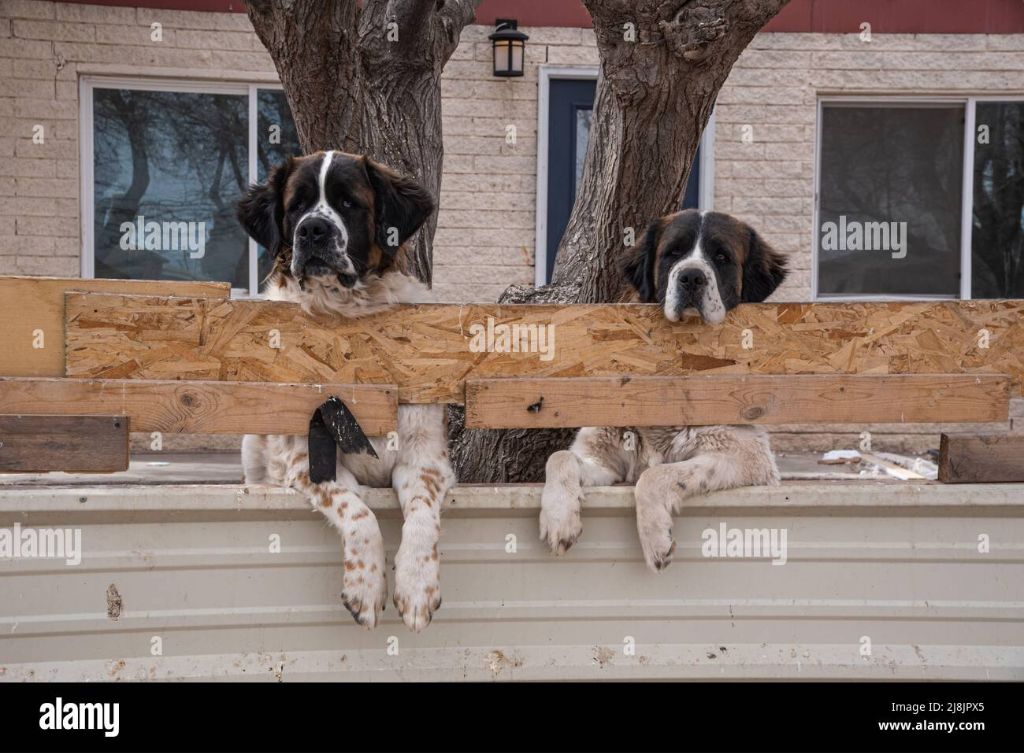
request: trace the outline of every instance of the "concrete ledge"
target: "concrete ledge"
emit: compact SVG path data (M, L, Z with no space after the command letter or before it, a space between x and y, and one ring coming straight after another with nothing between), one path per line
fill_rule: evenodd
M817 512L843 512L907 515L919 510L931 514L987 514L1024 515L1024 483L947 485L935 483L876 481L848 482L794 481L775 487L751 487L715 493L693 499L681 515L699 515L711 510L773 510L778 513L808 508ZM148 513L173 514L229 511L243 516L270 513L296 513L298 517L318 517L303 496L293 491L265 485L196 485L137 485L0 487L0 524L8 525L15 520L44 513L93 516L104 513ZM534 514L540 511L541 484L511 484L507 485L459 485L447 494L444 506L445 515L469 515L489 513ZM584 505L587 514L610 514L631 512L635 505L632 485L588 488ZM399 515L397 498L391 489L364 489L364 500L382 517Z

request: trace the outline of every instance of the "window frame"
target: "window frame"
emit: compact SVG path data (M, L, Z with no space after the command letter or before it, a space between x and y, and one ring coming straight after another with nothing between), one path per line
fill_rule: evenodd
M279 82L229 81L217 81L125 76L83 75L79 82L80 106L80 178L81 246L80 273L82 278L95 279L94 235L95 211L94 178L94 90L112 88L204 94L247 96L248 117L247 152L248 182L251 186L258 179L258 90L265 89L281 91L283 87ZM250 236L248 240L249 274L249 288L231 288L231 298L262 298L259 292L258 245Z
M598 80L599 66L548 65L543 63L538 70L538 105L535 209L535 286L548 285L547 274L547 223L548 201L550 82L554 79L573 79ZM700 180L698 190L698 208L702 211L713 211L714 183L714 148L715 114L713 109L701 138L700 147Z
M894 301L972 300L972 243L976 107L979 102L1024 102L1024 95L1015 94L955 95L904 95L894 96L864 94L866 95L822 95L817 98L815 132L812 223L811 274L811 300L825 302ZM822 148L823 108L831 104L849 104L888 107L960 104L964 106L964 117L960 249L960 295L937 296L928 294L912 295L872 294L823 295L819 293L820 189Z

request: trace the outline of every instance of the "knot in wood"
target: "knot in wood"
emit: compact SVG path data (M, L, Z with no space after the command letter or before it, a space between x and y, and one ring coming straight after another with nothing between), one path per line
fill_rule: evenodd
M766 412L764 406L749 406L743 410L743 416L746 420L750 420L752 421L761 418Z

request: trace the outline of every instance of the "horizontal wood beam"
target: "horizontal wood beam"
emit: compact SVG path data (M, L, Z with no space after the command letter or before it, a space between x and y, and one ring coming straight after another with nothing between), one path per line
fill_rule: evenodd
M67 295L67 376L102 378L238 380L280 382L369 382L398 384L400 403L463 402L465 379L513 377L640 376L683 376L693 374L828 374L981 373L1009 375L1018 391L1024 370L1024 301L948 301L908 303L745 304L730 312L723 324L714 327L693 319L671 324L655 305L408 305L353 320L306 315L296 304L266 301L191 299L72 293Z
M1024 435L990 433L992 434L941 434L938 479L944 483L1019 482L1024 481Z
M1006 377L981 375L697 375L686 377L612 377L467 380L466 387L466 428L553 428L591 426L645 426L735 424L775 424L827 422L850 423L982 422L1007 420L1010 382Z
M382 436L397 428L397 389L389 385L313 384L280 384L201 381L133 381L121 380L0 378L0 413L35 415L44 415L62 411L73 415L114 414L129 416L132 431L209 434L307 434L312 412L331 395L336 395L346 403L368 436Z
M0 278L0 322L4 322L0 352L0 376L43 376L56 377L64 375L64 294L70 290L173 296L197 296L225 299L231 293L228 283L175 281L145 281L98 279L53 278L11 276Z
M129 462L129 419L122 416L19 415L0 415L0 473L37 473L55 471L78 473L109 473L127 470Z

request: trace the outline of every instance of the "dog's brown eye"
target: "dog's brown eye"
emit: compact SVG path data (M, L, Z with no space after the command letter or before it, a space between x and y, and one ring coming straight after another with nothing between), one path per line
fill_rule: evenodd
M342 206L345 208L352 208L353 205L351 201L346 200L342 200Z
M724 263L729 259L724 253L720 252L714 256L715 261L719 263Z

